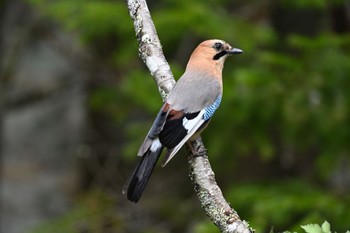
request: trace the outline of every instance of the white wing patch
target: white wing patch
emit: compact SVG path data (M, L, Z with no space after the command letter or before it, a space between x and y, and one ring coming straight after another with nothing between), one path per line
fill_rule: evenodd
M159 139L160 138L157 138L153 140L151 146L150 145L150 150L153 152L157 151L162 145Z
M184 116L182 124L184 128L188 131L190 131L195 125L198 121L198 116L194 118L189 120L185 117Z

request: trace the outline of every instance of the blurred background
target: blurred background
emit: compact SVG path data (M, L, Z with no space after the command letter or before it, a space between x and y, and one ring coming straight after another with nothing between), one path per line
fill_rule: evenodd
M189 179L186 157L182 150L165 169L157 167L141 200L137 205L128 202L121 192L122 186L137 162L136 153L162 102L156 86L139 56L133 25L124 2L115 0L0 0L0 7L0 102L1 233L39 233L43 232L88 233L92 232L161 233L173 232L198 233L219 232L204 214L196 197ZM338 0L264 0L260 1L198 0L149 0L148 4L165 53L176 78L181 77L190 54L200 41L211 38L221 38L246 52L228 59L224 71L224 96L221 106L203 136L217 181L227 199L243 219L247 220L257 232L282 231L301 231L300 225L328 220L336 232L343 232L350 227L350 34L350 2Z

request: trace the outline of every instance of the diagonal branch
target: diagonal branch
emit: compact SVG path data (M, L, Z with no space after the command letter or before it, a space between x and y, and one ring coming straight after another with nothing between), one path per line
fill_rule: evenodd
M201 138L187 144L189 170L190 168L190 176L196 193L202 207L213 223L218 226L221 232L228 233L250 233L253 231L249 227L247 222L241 220L237 213L224 198L220 189L215 180L214 172L212 171L205 148ZM163 100L173 87L175 82L169 66L164 56L158 36L145 0L126 0L130 15L133 21L137 39L139 46L139 55L147 66L157 85Z
M220 188L216 182L214 173L209 162L206 149L201 138L187 144L188 154L188 160L190 172L190 177L195 189L197 196L201 203L201 205L212 222L224 233L252 233L253 231L245 220L242 221L237 213L224 198Z

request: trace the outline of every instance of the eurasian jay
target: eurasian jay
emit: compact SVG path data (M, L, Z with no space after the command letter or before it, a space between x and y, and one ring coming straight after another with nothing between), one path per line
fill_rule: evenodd
M162 164L163 168L187 141L196 139L209 122L214 113L221 103L223 89L222 84L222 72L225 60L229 55L244 53L240 49L231 47L229 44L221 40L214 39L202 42L194 51L189 60L185 71L172 90L160 110L154 122L137 154L141 159L138 165L126 183L123 189L123 193L127 195L128 200L134 202L138 202L144 190L154 168L164 148L168 148Z

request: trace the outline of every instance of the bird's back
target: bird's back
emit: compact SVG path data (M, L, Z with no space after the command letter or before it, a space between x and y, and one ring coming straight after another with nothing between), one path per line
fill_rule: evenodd
M222 89L220 81L209 74L200 72L194 72L190 70L186 70L186 71L178 81L173 89L169 95L166 102L170 104L171 108L177 110L182 110L185 112L197 112L213 104L217 98L217 97L221 95Z

